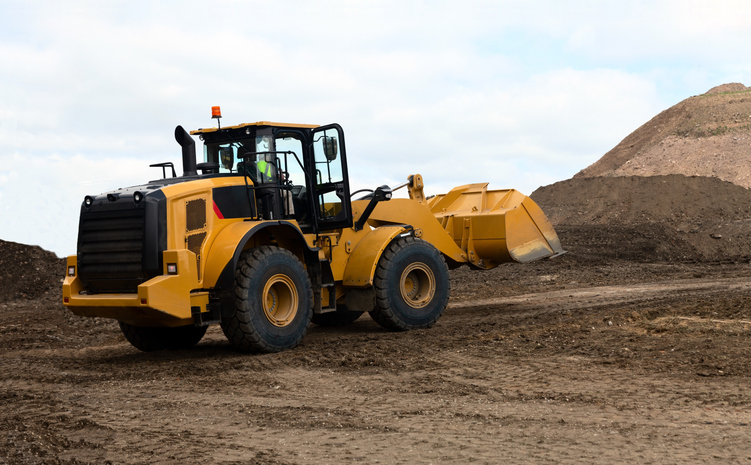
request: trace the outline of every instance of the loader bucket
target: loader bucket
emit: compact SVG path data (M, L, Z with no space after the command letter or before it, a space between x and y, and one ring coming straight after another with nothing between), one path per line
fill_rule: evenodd
M431 211L458 245L468 253L470 261L475 264L481 261L484 268L490 268L511 260L523 263L564 253L557 235L551 223L536 203L528 197L513 189L503 190L487 190L487 182L456 187L446 194L433 197L428 203Z
M536 203L528 197L515 190L487 190L487 183L459 186L444 194L420 202L406 199L393 199L387 202L380 202L367 221L373 228L389 224L406 224L418 231L421 238L431 243L449 259L457 264L468 263L478 268L489 269L506 262L515 261L524 263L564 253L557 235L549 220ZM352 203L354 211L362 211L365 205L362 201Z

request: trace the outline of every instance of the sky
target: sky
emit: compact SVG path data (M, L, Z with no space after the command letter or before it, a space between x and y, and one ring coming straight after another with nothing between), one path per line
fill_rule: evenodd
M744 0L478 1L284 1L22 1L0 0L0 239L40 246L61 256L75 254L79 211L84 197L161 178L161 171L147 165L170 160L181 167L181 151L173 136L177 124L189 129L212 127L211 106L221 105L224 126L261 120L313 124L339 123L344 127L352 189L401 184L412 173L424 175L426 195L443 193L463 183L488 182L495 189L515 188L528 195L540 186L567 179L592 163L653 116L684 99L731 81L751 85L751 2Z

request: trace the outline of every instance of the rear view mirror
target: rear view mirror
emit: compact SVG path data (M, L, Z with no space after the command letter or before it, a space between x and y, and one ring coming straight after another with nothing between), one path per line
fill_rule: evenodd
M219 147L219 157L222 165L225 169L232 170L234 163L234 159L233 152L231 147Z
M338 146L336 137L324 136L322 141L323 145L324 153L328 161L332 161L336 160L338 152Z

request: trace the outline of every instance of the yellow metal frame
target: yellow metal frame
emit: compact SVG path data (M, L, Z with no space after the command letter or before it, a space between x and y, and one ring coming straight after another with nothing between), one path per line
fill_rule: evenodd
M313 250L314 234L302 234L296 221L292 220L279 221L275 220L265 221L238 221L228 225L215 235L210 246L206 250L207 258L205 262L203 283L205 287L212 287L217 285L227 265L233 262L244 249L273 243L267 238L272 235L278 245L296 254L300 260L304 262L303 249L306 247Z
M233 258L242 238L259 223L253 222L236 222L227 226L221 231L215 237L207 252L207 259L205 263L204 274L204 279L205 283L212 283L209 285L215 285L226 266Z
M379 202L374 209L368 220L369 225L378 229L391 225L409 225L413 227L417 236L430 243L446 256L457 262L467 262L467 254L455 242L453 238L449 235L429 209L425 205L409 199L391 199L393 200ZM353 202L353 209L363 210L368 200Z
M193 323L191 307L198 305L204 312L209 301L208 292L197 291L198 286L195 254L187 250L168 250L163 253L164 265L162 274L138 286L138 292L133 294L82 295L83 286L77 275L77 256L69 256L67 260L67 268L75 267L77 276L66 276L63 285L63 302L75 315L113 318L132 324L143 326L181 326ZM177 274L167 274L167 264L177 264Z
M356 245L349 258L346 265L343 278L343 285L351 287L366 287L372 285L375 271L378 261L386 247L390 244L393 239L399 235L410 231L410 229L400 226L384 226L373 230L362 238Z
M298 128L305 128L314 129L320 127L320 125L308 124L301 124L281 123L265 121L260 121L258 122L241 124L232 126L227 126L220 129L224 130L231 129L238 129L255 126L255 127L268 126ZM201 128L196 130L190 131L190 135L204 134L218 131L220 128Z

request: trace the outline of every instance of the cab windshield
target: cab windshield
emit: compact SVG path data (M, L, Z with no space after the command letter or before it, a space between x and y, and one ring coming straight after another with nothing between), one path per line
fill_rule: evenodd
M245 174L247 168L251 167L256 168L257 162L266 158L260 154L252 155L247 154L259 152L269 152L268 143L264 144L263 137L253 137L231 142L215 143L206 143L204 146L204 161L209 162L219 163L219 173L233 173L241 175ZM257 169L253 169L254 173L247 173L257 180ZM247 163L243 163L245 158L247 158Z
M220 173L246 175L256 184L283 182L300 185L305 185L304 171L299 160L302 155L302 145L299 140L291 138L278 138L274 140L271 135L256 135L229 142L207 142L204 146L204 161L218 163ZM294 152L294 155L279 152Z

